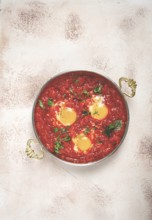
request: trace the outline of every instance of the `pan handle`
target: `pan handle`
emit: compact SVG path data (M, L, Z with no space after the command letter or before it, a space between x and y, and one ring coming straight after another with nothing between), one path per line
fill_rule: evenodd
M123 81L127 83L128 83L128 85L131 89L131 94L129 94L125 92L122 93L127 96L132 98L133 97L135 96L136 92L136 90L137 84L135 80L124 77L121 77L119 80L119 86L122 91L122 83Z
M33 139L29 139L27 142L26 146L26 150L25 151L26 155L30 158L38 159L42 159L44 156L44 152L42 147L41 145L41 149L39 150L41 150L39 154L35 153L35 152L32 148L31 144L37 143L35 142L37 141Z

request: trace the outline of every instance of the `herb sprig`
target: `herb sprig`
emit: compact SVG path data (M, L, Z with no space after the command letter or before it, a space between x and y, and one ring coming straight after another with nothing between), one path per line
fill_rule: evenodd
M94 93L100 94L102 91L102 87L104 86L100 85L96 87L95 87L93 91L94 91Z
M103 133L108 137L110 137L113 131L118 130L120 130L122 126L122 120L116 120L115 122L111 124L106 127Z
M60 149L64 148L61 142L62 141L57 141L55 142L54 151L55 153L59 153Z
M64 148L63 142L67 142L71 141L71 138L68 133L68 129L67 131L68 128L56 128L58 127L54 128L54 132L57 133L57 131L59 135L57 137L54 147L54 152L58 154L59 152L60 154L60 149Z
M71 137L68 135L62 139L63 141L68 142L71 140Z

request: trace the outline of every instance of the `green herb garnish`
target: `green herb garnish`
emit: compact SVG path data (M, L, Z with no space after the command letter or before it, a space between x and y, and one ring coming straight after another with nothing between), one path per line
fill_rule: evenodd
M115 130L120 130L122 126L122 120L116 120L115 123Z
M53 104L52 98L49 98L48 100L48 104L49 106L53 106L54 102Z
M45 109L43 102L39 99L38 102L39 102L39 106L43 109Z
M90 128L86 128L84 131L84 133L85 135L89 133L90 132Z
M58 128L54 128L54 132L58 132L60 130Z
M79 81L79 79L77 79L76 78L75 83L78 83Z
M83 90L83 94L87 96L89 95L88 91L87 90Z
M62 139L63 141L67 142L71 140L71 138L68 134L66 137Z
M55 153L59 153L60 149L64 148L63 147L63 146L60 141L56 141L55 143L54 150Z
M94 111L93 114L94 115L98 114L98 111Z
M63 94L64 99L67 95L65 94Z
M59 135L58 135L55 143L54 150L55 153L59 153L60 149L65 147L62 145L62 141L63 141L67 142L71 140L71 137L66 133L68 128L59 128L61 129L57 128L54 128L54 132L58 132L59 130ZM62 135L65 133L66 136L62 138Z
M94 88L94 93L101 93L102 87L102 85L98 86Z
M85 116L86 116L90 114L90 112L86 110L85 110L81 113Z
M120 130L122 126L122 120L117 120L112 124L111 124L105 128L104 132L103 133L108 137L110 137L112 132L115 130Z

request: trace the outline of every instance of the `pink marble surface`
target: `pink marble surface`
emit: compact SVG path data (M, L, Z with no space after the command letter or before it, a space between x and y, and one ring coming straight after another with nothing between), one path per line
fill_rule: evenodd
M1 119L0 130L0 219L5 220L69 220L73 219L102 220L152 220L152 214L152 0L80 0L76 1L50 0L43 1L23 0L1 0L1 29L0 48L1 52L0 67L0 115ZM109 77L116 83L121 76L133 77L137 81L138 87L136 96L132 99L127 98L130 111L130 124L127 136L119 150L107 160L95 166L78 168L62 164L46 153L44 159L39 161L26 158L25 147L27 139L35 137L32 126L31 116L33 103L40 87L53 76L61 72L78 69L84 69L98 72Z

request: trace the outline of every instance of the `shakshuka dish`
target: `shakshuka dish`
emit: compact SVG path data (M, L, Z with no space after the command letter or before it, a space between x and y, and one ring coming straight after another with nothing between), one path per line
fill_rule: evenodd
M58 76L50 80L42 89L36 101L33 112L33 119L36 135L45 148L57 157L65 161L82 164L97 161L112 153L122 141L126 132L128 121L128 109L125 100L116 85L106 78L101 75L92 72L84 71L75 71L73 72L69 72Z

